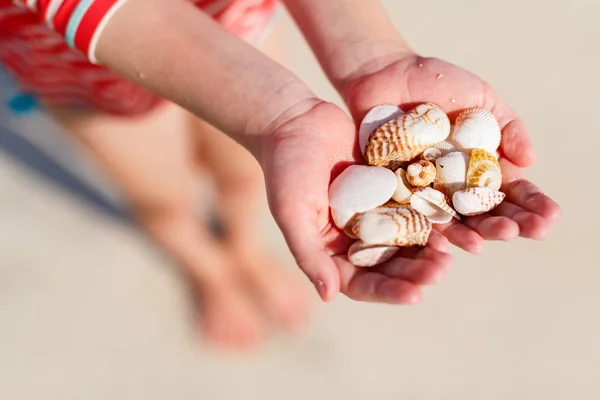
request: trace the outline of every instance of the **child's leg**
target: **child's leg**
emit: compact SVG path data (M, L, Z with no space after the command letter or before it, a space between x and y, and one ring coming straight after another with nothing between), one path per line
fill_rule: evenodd
M199 138L199 159L213 177L218 197L216 203L225 225L228 246L241 271L245 275L268 312L281 324L292 329L302 323L306 317L309 304L307 294L302 286L302 280L297 280L277 265L264 249L261 240L260 220L261 208L260 200L264 198L261 194L264 190L264 180L259 164L247 150L227 136L202 120L192 117L192 125Z
M195 201L194 191L196 167L184 111L169 104L142 118L123 118L92 114L82 115L61 111L54 112L59 121L81 142L91 155L110 176L129 199L134 213L153 238L163 246L181 265L185 273L190 276L201 297L202 325L208 339L219 346L236 348L250 346L258 340L261 333L262 325L259 315L253 308L253 303L237 279L231 260L224 248L210 233L201 219Z

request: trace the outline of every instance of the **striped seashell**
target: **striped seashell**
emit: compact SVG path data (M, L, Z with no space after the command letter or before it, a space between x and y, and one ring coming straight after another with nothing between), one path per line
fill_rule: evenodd
M397 178L397 188L391 198L396 202L402 204L406 204L410 202L410 199L413 193L412 190L413 189L408 180L405 170L401 168L397 168L394 173Z
M351 245L348 251L349 262L358 267L372 267L388 260L399 250L399 247L387 245L371 245L367 244L362 241L357 241Z
M361 239L364 243L372 245L388 245L421 247L425 246L427 242L432 229L432 224L424 215L409 207L381 207L368 211L357 216L352 229L354 235Z
M443 155L442 150L439 149L435 147L431 147L424 150L420 157L423 160L434 162Z
M426 149L447 138L450 132L450 122L444 111L436 105L429 103L420 105L400 117L388 121L375 130L368 139L365 151L365 157L370 165L387 166L392 162L403 162L412 160Z
M405 113L400 108L394 105L378 105L369 111L363 119L359 128L359 144L362 154L365 154L365 150L369 136L379 127L390 120L401 116Z
M392 198L397 186L397 177L393 172L385 168L369 166L353 165L344 170L331 184L329 188L329 201L332 214L332 218L337 227L341 229L345 229L347 224L354 215L377 207L383 204Z
M499 190L502 183L502 174L500 165L496 157L492 154L483 149L472 149L471 156L467 173L467 188L478 187L487 187L493 190Z
M457 212L450 206L448 198L441 192L429 187L415 189L412 199L411 197L411 207L424 215L434 224L445 224L451 221L452 218L461 219Z
M469 163L469 156L465 153L458 151L447 154L447 155L436 160L436 176L434 182L433 188L441 192L451 199L455 192L466 188L466 179L467 167Z
M501 141L501 129L496 119L492 113L485 109L476 107L465 110L458 116L455 122L451 138L461 149L469 150L477 148L484 149L490 153L494 154L500 145Z
M406 174L407 179L411 186L422 187L430 185L434 181L436 174L436 166L432 162L424 160L420 161L412 164L407 167Z
M343 230L346 235L354 239L356 239L351 229L353 221L357 214L356 212L343 210L330 209L333 222L339 229Z
M500 204L505 199L505 194L485 187L475 187L456 192L453 197L453 205L457 212L466 216L472 216L482 214L492 210Z

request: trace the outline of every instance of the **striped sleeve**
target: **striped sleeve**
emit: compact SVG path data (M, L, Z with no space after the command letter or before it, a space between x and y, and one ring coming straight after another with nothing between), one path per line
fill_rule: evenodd
M112 16L127 0L12 0L17 4L28 9L33 12L50 28L63 36L69 46L84 53L92 63L97 63L95 56L95 51L98 40L103 30Z

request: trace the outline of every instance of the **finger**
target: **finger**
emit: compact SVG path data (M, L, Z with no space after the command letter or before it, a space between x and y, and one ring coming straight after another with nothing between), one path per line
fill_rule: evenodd
M520 179L507 184L504 189L507 195L507 200L524 209L540 216L549 222L553 222L559 219L562 211L560 206L556 202L546 195L534 184L524 179Z
M440 252L446 252L449 247L449 241L446 237L436 230L432 230L428 239L427 248L431 248Z
M380 272L374 270L363 268L358 268L349 263L345 257L339 256L335 258L340 271L341 281L341 291L350 298L357 301L385 303L390 304L415 304L420 302L422 294L419 285L397 278L392 278Z
M519 235L520 230L518 224L509 218L501 216L492 216L487 214L467 218L464 223L476 232L485 240L493 240L508 241L516 239Z
M321 298L325 301L332 301L339 291L339 273L336 265L332 258L327 254L317 221L317 214L306 206L296 202L285 202L289 206L284 210L279 210L277 217L285 239L298 265L315 286Z
M508 201L505 201L491 212L496 215L509 218L518 224L520 232L520 236L537 240L544 240L549 234L551 224L540 216L532 212L526 210Z
M524 123L514 111L509 107L507 103L502 100L498 99L492 110L499 123L502 130L502 139L500 149L504 156L516 165L523 168L532 165L535 161L535 153Z
M425 248L420 251L415 259L400 257L393 258L384 264L375 269L392 278L399 278L416 284L423 285L434 284L440 282L452 265L452 258L449 254L429 248Z
M483 250L484 242L479 234L469 227L454 219L450 223L442 225L435 225L435 229L446 237L451 243L464 250L473 254L479 254Z

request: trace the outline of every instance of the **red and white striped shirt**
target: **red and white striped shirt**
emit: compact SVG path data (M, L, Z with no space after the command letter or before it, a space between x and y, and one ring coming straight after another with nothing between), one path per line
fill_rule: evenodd
M107 22L113 14L126 0L0 0L0 63L17 78L25 90L37 96L44 102L53 106L92 109L113 114L128 115L146 112L162 100L158 97L146 91L137 85L115 75L102 66L96 65L94 52L97 40ZM251 40L266 27L277 7L279 0L190 0L201 10L210 15L227 29L246 40Z

